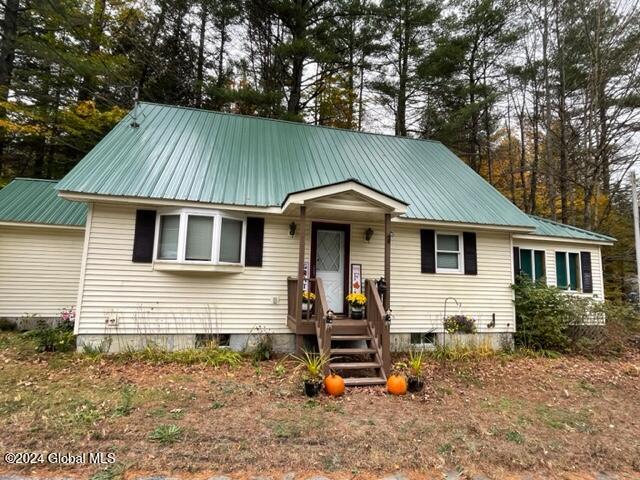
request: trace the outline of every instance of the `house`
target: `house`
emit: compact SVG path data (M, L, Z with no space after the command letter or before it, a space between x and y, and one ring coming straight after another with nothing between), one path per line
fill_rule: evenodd
M524 271L582 294L603 299L600 247L613 243L613 238L527 216L439 142L341 130L289 122L141 102L139 108L122 120L56 187L62 199L89 205L76 305L78 344L100 345L111 350L140 347L152 341L171 349L191 346L214 335L229 335L231 347L242 348L256 332L269 333L277 349L291 351L310 339L323 350L348 359L355 355L367 355L367 361L333 361L334 369L372 368L373 375L349 380L350 384L382 382L390 366L389 351L444 338L443 317L459 313L475 318L478 337L498 346L510 343L516 327L512 285L515 272ZM369 297L364 320L350 319L345 296L357 290ZM317 295L311 311L303 307L303 290Z
M55 181L17 178L0 191L0 317L20 324L35 320L34 315L39 319L51 321L58 318L62 309L72 307L76 303L80 274L84 236L84 226L87 209L85 204L68 201L58 196Z

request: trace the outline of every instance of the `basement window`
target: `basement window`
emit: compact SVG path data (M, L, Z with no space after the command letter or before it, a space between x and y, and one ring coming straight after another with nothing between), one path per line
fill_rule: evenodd
M436 338L436 334L433 332L415 332L410 334L410 341L411 345L416 346L430 346L435 345Z
M156 223L156 232L155 259L161 262L181 264L210 265L244 265L246 217L230 215L224 212L201 210L184 210L161 212Z

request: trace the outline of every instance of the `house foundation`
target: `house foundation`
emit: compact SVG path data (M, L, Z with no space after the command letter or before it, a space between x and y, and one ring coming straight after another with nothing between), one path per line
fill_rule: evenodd
M197 347L197 334L116 334L112 335L104 334L82 334L77 336L77 351L83 351L86 345L92 348L108 353L119 353L134 350L139 350L152 346L172 351L193 348ZM395 333L390 335L390 341L391 351L398 353L409 351L413 348L432 349L438 346L480 348L490 348L494 350L510 350L514 347L513 333L446 334L442 333L435 333L433 343L411 344L411 333ZM293 353L296 349L296 334L268 334L271 341L272 349L275 353ZM240 352L251 350L260 340L260 335L248 334L230 334L229 339L229 349ZM304 349L313 349L317 346L315 337L303 338Z

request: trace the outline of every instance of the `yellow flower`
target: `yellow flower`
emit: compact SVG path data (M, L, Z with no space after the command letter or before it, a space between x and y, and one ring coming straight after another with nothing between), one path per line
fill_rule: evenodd
M367 300L366 296L364 294L360 293L352 293L348 295L347 294L346 300L352 305L356 305L361 306L366 304Z
M311 302L315 300L316 299L316 295L314 293L306 291L303 291L303 301L307 302Z

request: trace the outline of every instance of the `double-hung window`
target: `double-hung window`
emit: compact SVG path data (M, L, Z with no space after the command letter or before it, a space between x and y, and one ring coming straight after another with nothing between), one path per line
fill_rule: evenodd
M545 252L540 250L522 249L519 250L520 254L520 274L528 276L531 280L535 282L543 280L546 274L545 257Z
M564 252L558 251L555 253L556 261L556 284L559 288L572 291L577 291L580 287L580 261L579 254L575 252Z
M463 268L462 235L456 233L452 234L446 233L436 233L436 273L463 273Z
M167 261L181 263L242 265L244 261L246 219L242 217L232 216L225 213L214 211L182 210L164 213L160 213L157 224L157 240L155 248L156 253L155 258L159 261Z

